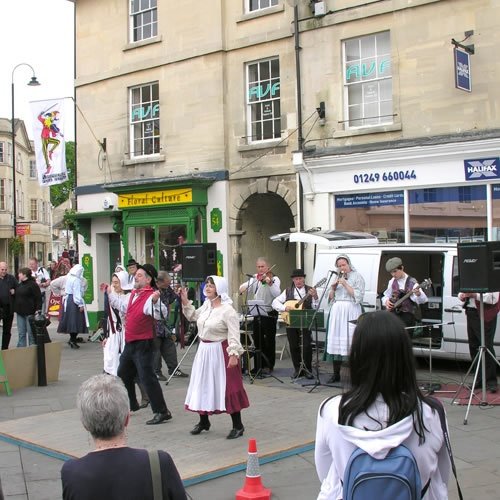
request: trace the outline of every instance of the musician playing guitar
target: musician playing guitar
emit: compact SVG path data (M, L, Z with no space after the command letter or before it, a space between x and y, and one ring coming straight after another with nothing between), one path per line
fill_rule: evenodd
M424 292L420 287L416 279L405 273L402 261L399 257L392 257L386 263L386 269L392 276L388 283L388 286L383 295L382 300L382 304L388 310L397 314L404 323L406 327L413 327L416 323L416 319L415 314L418 310L418 306L427 302L428 298ZM414 292L395 309L394 305L399 299L411 291ZM407 330L412 336L413 330Z
M302 269L295 269L291 274L292 283L277 297L273 300L272 305L275 310L279 312L289 311L295 309L293 304L285 305L287 301L300 301L303 309L316 309L318 306L318 295L316 289L305 284L305 279L306 275ZM294 371L292 378L296 378L303 376L309 379L313 379L312 368L311 330L286 327L287 335Z

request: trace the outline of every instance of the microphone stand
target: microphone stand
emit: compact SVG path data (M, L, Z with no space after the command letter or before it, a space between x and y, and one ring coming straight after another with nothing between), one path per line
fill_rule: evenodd
M320 379L319 364L319 357L318 334L318 329L317 325L316 318L318 312L327 290L329 289L329 284L334 274L338 274L334 271L328 271L328 277L322 294L318 301L318 308L314 311L309 327L310 330L314 321L315 327L315 332L316 354L316 378L314 383L304 384L303 387L308 387L312 386L308 393L310 393L319 386L323 386L332 387L327 384L323 384Z

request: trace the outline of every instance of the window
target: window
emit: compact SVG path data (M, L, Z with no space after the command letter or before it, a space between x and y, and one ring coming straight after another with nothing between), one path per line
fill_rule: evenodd
M156 154L160 153L160 124L159 87L159 83L153 83L130 89L130 103L131 101L130 116L131 156L140 156Z
M469 204L472 203L472 190L470 186L462 186L458 188L458 193L459 203Z
M152 38L157 36L157 0L130 0L130 19L131 41L135 42Z
M7 204L6 180L4 179L0 179L0 210L5 212Z
M5 161L5 144L4 142L0 142L0 163L4 163Z
M251 12L268 8L272 6L274 6L278 5L278 0L248 0L248 11Z
M30 178L37 178L37 173L36 162L35 160L31 160L29 161L30 173Z
M18 186L16 192L17 215L19 217L24 218L24 193L23 191L21 182L19 180Z
M343 41L344 73L344 101L347 127L354 128L393 123L392 84L390 37L389 31L376 34Z
M278 57L253 63L247 64L247 118L248 124L247 135L250 142L276 139L281 137L280 81L280 70Z
M31 199L30 202L30 217L32 222L34 222L38 221L38 199Z
M16 156L16 171L22 174L23 172L23 161L21 153L19 151Z

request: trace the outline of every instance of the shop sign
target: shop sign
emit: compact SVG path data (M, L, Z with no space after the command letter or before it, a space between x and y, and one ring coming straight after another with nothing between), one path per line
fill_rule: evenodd
M499 157L495 158L488 158L468 160L464 160L465 179L466 181L489 180L493 180L499 178Z
M346 68L346 82L348 83L354 77L356 81L363 79L365 79L380 77L378 78L390 76L390 59L382 59L377 64L374 60L369 63L363 63L347 65Z
M146 106L140 106L133 108L131 115L132 122L140 121L157 118L159 117L160 108L159 104L150 105L150 104Z
M219 208L215 208L211 210L210 214L210 218L211 228L214 232L218 232L221 230L222 226L222 213L220 209Z
M265 85L259 85L253 86L248 89L248 99L252 101L252 97L256 99L261 99L266 97L271 98L277 97L277 93L279 96L280 85L280 81L273 83L274 84L269 83Z
M403 191L396 191L394 192L361 193L360 194L338 195L335 198L335 208L361 208L404 204L404 198Z
M455 85L456 88L464 91L471 92L471 83L470 60L470 53L458 47L454 47Z
M149 206L156 206L191 203L192 201L192 188L182 188L177 189L125 194L118 196L118 207L122 209L133 208L139 208Z
M16 234L17 236L21 236L30 235L31 233L31 228L30 224L17 224L16 227Z

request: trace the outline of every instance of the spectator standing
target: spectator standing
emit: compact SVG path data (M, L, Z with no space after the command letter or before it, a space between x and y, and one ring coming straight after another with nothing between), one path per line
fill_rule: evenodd
M119 378L104 374L92 377L83 383L78 392L77 405L83 426L91 435L94 442L95 450L81 458L66 460L61 471L61 476L64 500L94 500L98 499L115 500L154 500L150 461L147 450L127 447L126 429L129 423L130 416L127 392ZM163 451L158 451L162 496L162 500L186 500L186 493L177 469L170 455Z
M1 349L4 350L8 349L11 337L11 331L14 314L14 299L17 282L16 278L12 275L8 274L8 267L6 262L0 262L0 318L2 321L2 340Z
M43 267L39 265L39 260L33 257L28 261L28 266L31 270L32 275L39 287L41 292L42 298L42 307L41 309L43 314L46 314L48 305L48 297L46 291L50 284L50 276L48 271Z
M162 357L167 365L169 375L184 378L189 376L177 368L178 363L176 345L173 334L168 327L168 323L170 314L170 305L176 301L178 297L171 287L171 278L168 272L159 270L157 284L160 294L160 300L167 308L167 315L157 322L155 342L156 348L154 358L154 367L158 380L164 381L167 380L161 371Z
M19 284L16 290L14 304L14 310L17 315L18 341L17 347L27 347L27 334L28 336L30 345L35 345L35 340L28 317L32 315L37 311L41 310L42 304L42 298L40 289L32 275L31 269L27 268L20 268L18 272Z

